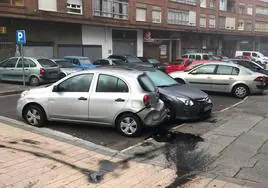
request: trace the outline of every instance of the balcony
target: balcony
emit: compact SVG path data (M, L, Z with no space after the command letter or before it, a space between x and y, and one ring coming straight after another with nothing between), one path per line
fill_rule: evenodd
M196 1L198 0L169 0L169 1L174 2L183 3L184 4L195 5L198 3Z
M93 0L93 8L94 6L93 12L94 16L97 16L110 18L127 20L128 18L128 2L124 1L114 0Z

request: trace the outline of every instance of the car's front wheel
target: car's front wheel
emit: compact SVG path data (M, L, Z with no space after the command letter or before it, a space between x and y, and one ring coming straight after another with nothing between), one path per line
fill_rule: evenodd
M37 127L41 127L45 124L46 118L46 116L43 110L37 105L31 105L29 106L24 110L23 115L24 118L27 123L33 126Z
M134 137L139 135L142 129L142 123L140 119L135 115L130 113L126 113L119 117L116 121L116 127L119 132L123 135L129 137Z

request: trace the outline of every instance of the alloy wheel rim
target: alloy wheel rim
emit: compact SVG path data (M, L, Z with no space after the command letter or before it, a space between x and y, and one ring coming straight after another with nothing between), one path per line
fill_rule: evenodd
M243 87L238 87L236 90L236 95L240 97L244 97L246 94L246 89Z
M31 81L32 84L37 84L38 83L38 79L36 78L32 78Z
M39 112L35 109L31 109L27 112L26 116L27 122L30 124L35 126L38 125L41 118Z
M124 134L129 135L130 135L134 134L137 130L138 126L137 127L137 122L135 121L136 120L130 117L126 117L123 119L122 120L120 124L120 128Z

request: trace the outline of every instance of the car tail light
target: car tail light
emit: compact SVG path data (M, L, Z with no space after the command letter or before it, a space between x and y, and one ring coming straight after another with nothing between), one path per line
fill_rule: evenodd
M151 106L150 101L150 96L149 95L145 95L143 98L144 105L148 108Z
M40 75L44 76L46 71L45 70L44 68L40 68Z
M260 82L264 82L265 81L265 77L261 76L257 77L254 81Z

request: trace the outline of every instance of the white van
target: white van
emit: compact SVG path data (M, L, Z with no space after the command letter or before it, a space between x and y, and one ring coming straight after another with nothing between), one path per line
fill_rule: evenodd
M202 53L188 53L190 54L186 54L182 55L182 58L188 58L194 60L211 60L211 55Z
M262 53L255 51L236 51L235 57L236 55L236 57L241 56L248 56L254 58L255 62L259 63L257 64L262 64L265 68L267 65L268 61L268 57L265 57Z

